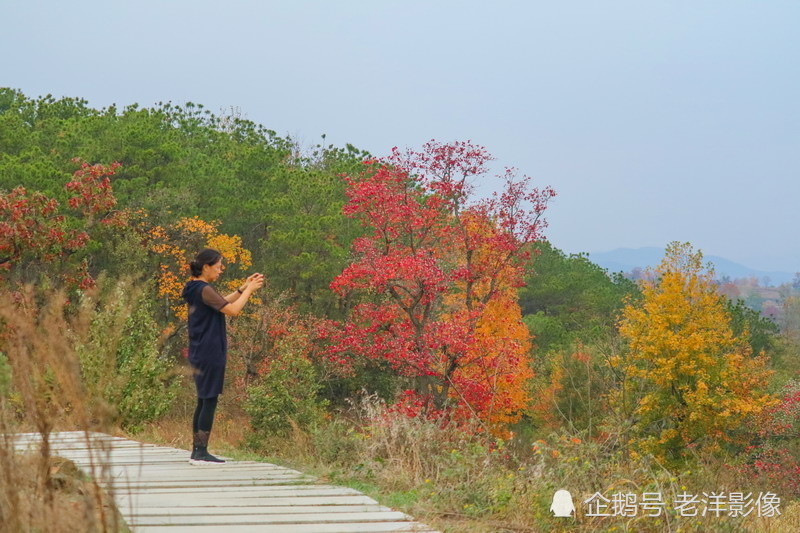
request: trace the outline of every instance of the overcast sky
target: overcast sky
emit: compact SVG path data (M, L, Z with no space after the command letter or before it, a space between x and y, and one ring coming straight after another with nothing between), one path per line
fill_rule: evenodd
M498 169L510 165L559 191L550 209L548 236L554 245L569 252L607 251L618 247L663 246L671 240L689 241L709 255L719 255L760 270L800 271L800 1L716 1L537 1L225 0L141 0L125 2L109 0L0 0L0 85L17 88L30 95L83 96L94 106L194 101L216 112L234 106L250 119L311 146L325 133L329 144L350 143L382 156L394 146L417 147L428 140L468 140L486 146L497 158Z

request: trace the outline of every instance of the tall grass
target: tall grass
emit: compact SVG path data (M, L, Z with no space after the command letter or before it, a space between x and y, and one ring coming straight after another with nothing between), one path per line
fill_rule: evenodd
M58 429L83 430L89 443L89 431L108 429L107 418L90 409L74 346L88 334L94 308L69 299L62 291L42 292L29 286L18 290L3 289L0 293L0 346L4 361L0 389L0 531L16 532L29 531L57 532L96 531L116 531L123 527L102 485L110 486L110 476L98 466L88 480L67 460L56 457L51 446L51 434ZM34 432L39 438L36 454L18 452L16 432Z

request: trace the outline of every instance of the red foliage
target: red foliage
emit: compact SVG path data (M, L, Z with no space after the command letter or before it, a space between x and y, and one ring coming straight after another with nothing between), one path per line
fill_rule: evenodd
M387 414L394 413L399 413L410 418L415 418L419 416L427 416L434 420L442 414L439 412L432 412L433 410L426 410L426 405L430 404L430 399L421 398L414 390L403 390L396 400L394 404L387 409Z
M742 468L751 477L767 480L773 488L785 491L795 496L800 496L800 382L792 381L784 387L779 403L764 413L759 421L757 433L757 443L747 448L749 460Z
M27 252L32 251L44 261L52 261L64 250L80 248L85 241L85 235L67 231L64 226L64 217L58 214L58 201L37 192L28 192L24 187L18 187L9 193L0 196L0 263L6 271Z
M40 264L52 264L84 248L88 241L93 216L107 211L116 204L108 176L113 175L119 164L91 166L83 162L81 168L73 174L73 180L65 185L65 189L75 194L68 200L69 206L81 212L81 229L69 229L66 217L60 210L59 201L36 191L28 191L23 187L18 187L9 193L0 196L0 268L8 271L26 261L34 261ZM86 261L82 261L63 274L64 281L85 290L95 284L88 272ZM108 222L112 219L105 219L101 222Z
M68 203L71 208L80 210L86 217L107 212L116 205L116 199L113 194L111 186L110 178L122 164L115 162L110 165L97 164L93 166L74 158L73 162L80 163L80 167L73 175L73 180L65 184L65 189L74 195L68 199Z
M324 331L330 345L326 355L342 365L349 365L353 358L384 359L401 375L415 378L415 402L425 401L425 408L440 410L452 403L477 415L476 404L490 404L496 392L487 390L487 379L477 377L485 372L458 373L468 364L475 364L476 353L496 367L506 368L507 364L497 362L502 338L493 343L490 336L477 336L478 327L487 305L520 284L529 258L528 245L540 239L545 223L542 216L554 190L532 188L528 177L517 181L510 169L505 176L505 190L490 199L470 204L470 177L485 173L491 157L484 148L467 143L442 144L432 140L420 152L395 150L387 160L366 160L362 174L346 177L348 201L343 211L372 232L353 244L355 259L331 284L331 288L345 300L354 290L374 296L373 301L356 305L345 322Z

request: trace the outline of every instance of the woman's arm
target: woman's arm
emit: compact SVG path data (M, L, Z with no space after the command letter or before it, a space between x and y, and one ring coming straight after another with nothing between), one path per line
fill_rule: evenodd
M255 274L248 278L248 279L241 294L235 293L238 295L233 301L229 301L228 305L224 305L219 311L228 316L238 316L246 303L254 291L262 287L264 282L264 277L260 274Z
M240 297L242 293L237 290L227 295L223 296L225 300L229 303L233 303L234 302Z

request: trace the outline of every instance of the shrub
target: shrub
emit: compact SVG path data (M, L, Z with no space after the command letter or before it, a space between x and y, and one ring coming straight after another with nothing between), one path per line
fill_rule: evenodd
M9 364L7 356L4 353L0 352L0 400L10 394L11 390L11 368Z
M264 362L260 376L248 387L244 408L250 417L254 432L250 442L257 448L261 448L263 439L288 434L293 427L308 428L323 419L326 402L317 398L321 386L314 366L307 356L310 345L308 333L302 328L296 328L289 331L275 342L273 358Z
M92 408L96 415L109 408L119 423L127 429L136 430L143 424L164 414L175 399L179 383L172 374L172 363L159 355L158 344L159 334L157 325L153 317L153 305L146 291L129 281L119 281L84 298L82 304L95 307L87 337L77 348L83 378L91 400Z

